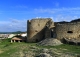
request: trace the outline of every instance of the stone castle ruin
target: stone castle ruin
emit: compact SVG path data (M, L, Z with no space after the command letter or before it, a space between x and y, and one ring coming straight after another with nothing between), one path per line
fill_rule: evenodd
M69 43L67 42L72 42L76 44L78 44L76 43L80 44L80 22L78 21L74 22L76 21L70 22L53 22L51 18L37 18L39 19L35 19L29 20L27 22L27 41L30 42L38 42L46 38L55 38L65 43L65 42Z

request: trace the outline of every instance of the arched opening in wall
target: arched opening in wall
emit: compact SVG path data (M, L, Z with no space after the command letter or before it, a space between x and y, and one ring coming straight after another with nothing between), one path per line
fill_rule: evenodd
M67 31L67 33L73 33L73 31Z

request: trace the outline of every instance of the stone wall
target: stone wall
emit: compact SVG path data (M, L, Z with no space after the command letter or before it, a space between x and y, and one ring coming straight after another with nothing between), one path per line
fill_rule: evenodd
M64 38L71 38L69 39L74 38L80 38L80 22L61 22L63 23L59 22L55 22L55 23L51 20L53 19L47 18L37 18L39 19L35 19L29 20L27 22L27 42L38 42L46 38L56 38L60 40Z
M45 38L45 31L46 27L45 29L47 22L48 24L48 21L52 20L49 18L37 18L39 19L35 19L29 20L27 22L27 41L30 42L38 42Z
M80 38L80 22L73 22L75 23L71 22L69 23L65 23L63 24L57 23L55 29L56 27L56 31L57 37L55 37L59 39L66 38Z
M45 31L45 38L50 38L51 36L51 30L48 28L46 28Z

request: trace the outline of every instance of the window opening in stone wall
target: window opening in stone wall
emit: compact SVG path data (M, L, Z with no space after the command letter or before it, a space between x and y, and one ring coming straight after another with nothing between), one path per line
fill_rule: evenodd
M73 33L73 31L67 31L67 33Z

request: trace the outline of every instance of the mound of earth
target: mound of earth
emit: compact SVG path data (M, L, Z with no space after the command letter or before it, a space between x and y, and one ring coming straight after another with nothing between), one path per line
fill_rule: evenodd
M38 43L39 45L48 46L55 46L63 44L57 39L52 38L48 38L46 39L45 39Z

